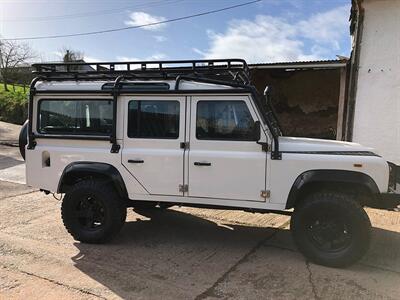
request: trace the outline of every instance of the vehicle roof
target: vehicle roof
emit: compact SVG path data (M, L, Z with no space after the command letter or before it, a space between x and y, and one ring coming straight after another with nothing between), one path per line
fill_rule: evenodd
M49 81L38 81L35 86L37 91L81 91L100 91L104 90L103 86L107 84L113 84L114 81L99 80L89 81L77 81L73 80L67 81ZM231 86L220 84L216 84L197 82L181 80L179 86L179 90L216 90L227 89L225 90L238 89ZM162 83L166 88L161 90L174 90L176 80L149 80L145 81L133 80L128 80L123 82L125 84L133 83L134 84L142 84L150 86Z

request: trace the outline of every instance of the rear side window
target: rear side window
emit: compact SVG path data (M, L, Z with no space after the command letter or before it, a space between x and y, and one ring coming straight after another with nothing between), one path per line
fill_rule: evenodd
M246 104L244 101L199 101L197 105L196 132L196 138L200 140L224 140L247 141L252 141L253 139L254 121Z
M177 139L179 136L179 124L180 108L179 101L170 101L134 100L129 102L128 117L128 137L133 138L169 139Z
M38 108L38 132L42 134L56 134L89 135L110 135L112 131L113 107L111 100L56 100L40 100Z

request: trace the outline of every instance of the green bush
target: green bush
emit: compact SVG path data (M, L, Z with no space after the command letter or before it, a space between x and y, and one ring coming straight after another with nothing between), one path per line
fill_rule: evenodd
M24 93L23 90L19 89L15 91L4 91L4 89L0 89L0 120L3 121L12 123L17 124L23 124L27 118L28 112L28 92Z

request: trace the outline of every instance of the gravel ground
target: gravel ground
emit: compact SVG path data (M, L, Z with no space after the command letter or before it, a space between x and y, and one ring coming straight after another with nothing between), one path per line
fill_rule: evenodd
M400 213L372 210L368 211L374 225L372 247L364 259L359 263L347 269L332 269L308 263L294 246L288 228L288 217L278 215L186 208L175 208L164 211L136 213L129 209L127 222L122 231L112 243L104 245L87 245L74 241L65 231L60 218L60 202L22 185L0 181L0 298L31 299L55 298L62 299L122 298L131 299L210 299L215 298L256 299L352 299L358 297L365 299L400 299Z
M13 124L0 121L0 145L18 146L18 138L21 126Z

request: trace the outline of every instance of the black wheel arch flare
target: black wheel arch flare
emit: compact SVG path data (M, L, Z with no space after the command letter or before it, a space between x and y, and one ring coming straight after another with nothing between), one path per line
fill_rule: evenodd
M303 173L298 176L294 182L289 193L286 205L286 209L294 208L297 200L298 201L302 191L307 185L312 184L318 183L325 184L327 183L332 184L354 184L361 185L367 189L371 194L379 194L380 192L378 187L374 180L368 175L364 173L355 171L341 170L327 170L321 169L319 170L310 170Z
M112 184L119 196L123 199L128 199L128 194L125 183L119 171L113 166L107 163L98 162L82 161L76 161L78 162L73 162L66 166L60 178L57 190L58 193L64 193L68 192L69 188L78 181L82 179L90 177L97 178L104 180L108 183Z

